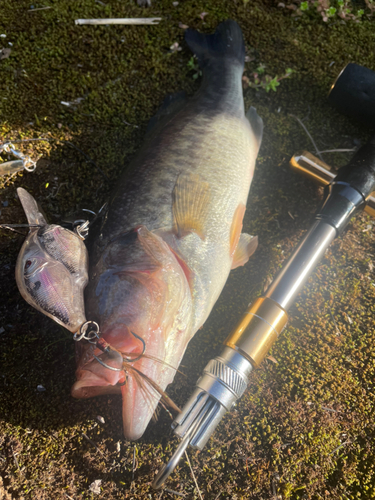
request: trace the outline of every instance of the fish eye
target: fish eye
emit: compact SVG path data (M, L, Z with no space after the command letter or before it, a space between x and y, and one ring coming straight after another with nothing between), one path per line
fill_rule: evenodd
M32 261L31 260L27 260L25 264L24 270L25 268L25 270L30 269L28 268L32 265Z

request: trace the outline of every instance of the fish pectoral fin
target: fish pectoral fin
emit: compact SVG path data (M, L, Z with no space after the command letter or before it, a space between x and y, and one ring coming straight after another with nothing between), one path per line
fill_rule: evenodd
M257 112L255 107L251 106L247 112L246 114L246 118L247 118L251 126L253 133L258 146L258 150L259 150L262 140L263 133L263 129L264 127L262 118L259 116Z
M205 238L205 224L207 217L210 198L210 187L208 182L204 181L199 174L181 174L178 178L173 193L173 198L172 207L174 219L178 237L182 237L194 231L203 241Z
M256 235L255 237L245 233L242 233L241 235L234 255L231 269L234 269L247 263L250 257L255 251L258 245L258 238Z
M17 193L21 203L24 210L29 224L32 225L40 225L42 226L47 224L46 219L42 211L38 205L35 199L22 187L17 188Z

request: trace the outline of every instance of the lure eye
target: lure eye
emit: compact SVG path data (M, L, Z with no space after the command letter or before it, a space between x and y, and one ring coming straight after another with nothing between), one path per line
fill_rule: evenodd
M27 259L25 262L24 268L24 272L25 276L29 276L35 271L38 266L38 260L36 259Z

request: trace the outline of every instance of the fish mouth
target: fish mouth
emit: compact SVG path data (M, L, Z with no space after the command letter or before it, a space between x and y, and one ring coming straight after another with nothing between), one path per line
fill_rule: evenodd
M121 393L120 384L125 381L125 375L123 371L123 356L116 350L109 348L106 354L104 353L94 345L85 344L86 349L81 354L80 365L76 372L76 376L77 380L72 387L71 394L75 399L85 399L101 395L108 394Z
M170 382L168 381L161 385L154 382L150 375L146 375L144 371L153 372L154 368L142 371L128 364L127 368L111 381L114 385L85 369L80 371L79 379L72 387L71 393L74 398L81 399L85 399L101 395L118 394L122 394L122 408L123 430L125 438L132 441L137 440L143 435L156 410L163 393L166 387ZM169 377L173 379L174 373Z
M88 351L84 352L81 359L89 361L79 367L76 372L77 380L72 388L71 393L74 398L85 399L96 396L110 394L122 394L122 404L123 430L125 438L132 441L137 440L142 436L154 414L161 398L169 403L169 399L164 393L165 389L173 380L176 370L171 366L165 363L164 342L160 342L164 335L154 335L154 342L145 343L140 336L135 334L129 335L129 330L122 338L129 338L125 345L117 346L118 350L111 345L111 335L106 336L110 351L102 353L96 346L89 346ZM176 406L170 403L178 411ZM117 331L114 336L118 335Z
M137 440L142 436L154 414L161 398L165 400L164 393L167 386L173 381L176 369L166 363L166 348L164 340L165 333L160 329L149 335L145 334L143 338L132 332L132 340L127 343L123 366L125 375L124 382L120 383L122 398L122 408L123 430L125 437L130 440ZM122 353L126 348L122 347Z
M145 366L142 370L132 367L125 372L127 376L125 384L121 385L122 402L123 431L126 438L130 440L138 440L144 433L149 423L153 416L166 387L174 376L173 372L168 380L161 384L155 383L155 378L161 378L156 376L152 377L151 372L155 372L155 368L151 363L148 370ZM145 372L149 373L147 376Z

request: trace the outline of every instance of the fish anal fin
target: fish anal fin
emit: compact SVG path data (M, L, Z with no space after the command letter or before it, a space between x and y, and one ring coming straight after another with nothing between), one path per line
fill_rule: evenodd
M202 179L201 175L195 174L181 174L178 178L173 193L173 200L172 207L175 224L177 228L177 236L180 238L192 232L196 233L203 241L205 238L205 224L207 217L210 198L210 187L208 183Z
M233 257L237 247L240 237L242 229L243 222L243 218L246 210L246 206L240 202L235 211L231 226L230 233L230 256Z
M255 251L258 245L258 238L256 235L255 237L245 233L241 233L238 244L235 252L233 258L232 266L231 269L234 269L247 263L250 257Z

